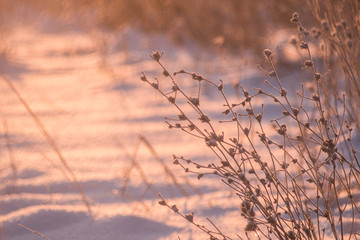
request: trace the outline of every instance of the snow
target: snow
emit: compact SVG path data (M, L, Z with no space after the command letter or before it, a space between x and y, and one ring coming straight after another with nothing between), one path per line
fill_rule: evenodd
M211 184L197 180L194 176L185 175L182 170L171 164L173 154L188 154L199 159L210 157L203 143L197 144L192 137L169 130L164 121L164 116L174 116L174 110L153 90L139 80L142 71L155 75L159 73L159 68L148 56L155 48L166 51L165 62L173 72L183 67L209 74L224 72L225 62L205 61L211 54L203 51L174 46L163 36L149 36L131 28L113 35L99 33L94 35L79 31L44 31L33 26L21 26L14 29L7 38L7 47L12 51L5 52L1 59L1 71L17 90L39 119L57 146L90 202L91 214L87 209L80 195L67 179L71 177L27 111L5 81L0 81L1 116L9 137L1 135L0 152L1 156L0 205L1 239L42 239L37 235L19 225L25 226L51 239L174 239L179 236L183 239L198 239L205 236L185 221L158 204L158 191L168 198L183 211L195 211L195 217L206 223L205 217L214 217L219 224L229 216L238 217L237 202L232 200L220 184L210 179ZM177 186L166 173L164 165L176 176ZM149 142L156 155L141 140L141 136ZM210 109L215 107L211 95L208 99ZM230 229L241 222L223 226ZM144 177L151 186L149 190L144 183ZM232 81L240 78L232 72ZM131 165L135 159L138 169ZM184 81L185 85L192 87L191 83ZM12 146L9 152L6 141ZM99 45L99 38L104 43Z
M33 26L21 26L12 30L7 40L9 51L0 56L0 69L4 75L15 87L45 127L71 169L90 203L91 213L71 181L72 177L39 129L36 123L5 81L0 80L0 111L3 124L0 142L0 239L23 240L42 238L17 224L23 225L53 240L59 239L140 239L208 239L206 235L168 209L159 205L157 193L161 194L184 213L194 211L196 220L211 227L206 218L211 219L221 230L234 236L243 230L246 224L240 215L238 198L218 180L212 177L199 180L193 175L184 173L182 169L172 164L173 154L203 161L213 157L203 142L176 130L169 130L164 117L176 116L177 112L155 91L139 79L143 72L152 77L160 75L162 69L148 56L152 51L158 49L165 52L163 63L173 72L183 68L190 71L199 72L216 80L221 77L225 83L225 89L230 99L237 99L237 94L232 85L239 81L246 88L265 87L263 73L254 67L249 67L243 58L227 55L216 55L192 43L181 47L173 45L162 35L149 35L131 28L112 34L99 32L90 34L82 31L44 31ZM221 117L219 110L222 106L221 99L205 89L205 94L202 98L204 108L212 116ZM195 94L198 90L194 82L184 79L180 82ZM277 107L269 102L269 114ZM176 176L176 182L170 177L169 171ZM222 126L230 134L231 126Z

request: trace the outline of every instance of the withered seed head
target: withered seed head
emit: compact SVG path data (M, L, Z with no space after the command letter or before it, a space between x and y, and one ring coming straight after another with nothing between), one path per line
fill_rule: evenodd
M168 101L171 103L175 103L175 98L171 96L169 98L168 96Z
M164 53L159 54L161 53L157 50L150 55L154 60L159 61L163 54Z
M186 213L185 217L189 222L193 222L194 214L195 213L191 212L187 214Z
M139 78L143 81L147 81L147 79L145 75L144 74Z
M190 97L189 99L192 104L196 106L200 105L199 104L199 98L194 98Z
M307 67L312 67L313 66L313 62L310 60L305 60L304 65Z
M159 87L159 84L157 83L152 83L151 86L156 89L160 88Z
M206 123L210 122L210 120L208 116L204 114L202 114L199 118L200 121L204 123Z
M308 49L308 43L303 41L300 43L300 48L303 49Z
M272 52L270 49L265 49L263 52L264 56L267 58L269 58L271 56Z
M178 211L178 209L176 205L172 205L171 208L176 214Z
M274 77L276 76L276 72L274 71L270 71L272 72L269 72L268 76L273 77Z
M164 70L163 73L164 76L166 77L170 76L169 72L166 70Z
M255 231L257 227L256 223L252 220L249 220L245 228L245 231Z
M294 12L291 19L290 20L291 22L296 23L299 21L299 14L296 12Z

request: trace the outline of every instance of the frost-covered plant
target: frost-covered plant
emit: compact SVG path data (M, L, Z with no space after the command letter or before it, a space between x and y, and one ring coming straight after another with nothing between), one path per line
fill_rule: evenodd
M295 95L291 95L281 81L273 60L274 51L266 48L263 52L269 66L259 67L269 78L266 82L270 90L255 88L249 91L242 87L242 99L236 102L230 102L224 91L224 85L222 79L217 83L197 73L180 70L171 75L161 60L163 53L156 51L150 56L161 66L164 80L151 81L144 73L140 79L147 83L167 99L178 111L177 119L166 121L170 129L178 129L203 140L210 151L214 153L215 159L205 163L196 161L180 156L174 156L173 163L190 173L197 174L199 179L214 174L227 186L235 192L239 200L241 216L247 220L244 230L245 234L236 238L249 238L249 232L256 232L259 239L323 239L327 236L334 239L354 239L360 234L355 226L357 220L360 216L360 204L357 192L360 187L360 164L352 138L353 130L347 120L346 94L342 93L342 105L336 105L336 112L324 107L324 83L327 71L321 72L317 69L309 47L310 32L302 25L298 13L294 13L291 20L298 25L300 39L296 44L305 54L303 69L309 70L312 77L313 87L307 89L303 83ZM218 121L207 114L202 103L201 86L205 84L212 86L223 99L219 110L224 116L225 120ZM172 205L160 195L160 205L166 206L209 235L210 239L236 239L228 233L224 233L208 219L215 231L195 222L193 213L182 213L176 205ZM198 92L195 97L179 84L177 78L179 74L188 76L198 84ZM268 120L265 111L269 100L281 109L275 118ZM225 124L232 124L233 132L225 132L218 129ZM190 112L186 106L191 106Z

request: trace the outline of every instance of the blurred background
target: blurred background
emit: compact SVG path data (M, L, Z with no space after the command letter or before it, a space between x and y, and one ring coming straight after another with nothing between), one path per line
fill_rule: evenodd
M262 51L262 49L274 40L277 29L293 27L289 20L294 11L299 11L305 23L312 21L311 12L305 2L293 0L285 1L272 0L264 1L257 0L251 1L230 0L226 1L206 0L193 1L187 0L182 1L154 0L145 1L137 0L116 0L112 1L96 0L81 0L75 1L67 0L51 1L35 0L0 0L1 16L1 37L6 38L7 33L12 30L18 24L35 25L48 30L80 30L89 32L93 31L118 32L130 26L150 34L163 33L176 44L183 45L190 41L194 41L214 51L224 51L235 53L246 50Z

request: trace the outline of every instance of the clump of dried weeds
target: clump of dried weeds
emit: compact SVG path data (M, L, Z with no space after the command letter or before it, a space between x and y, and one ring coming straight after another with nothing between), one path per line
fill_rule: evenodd
M349 111L356 102L356 97L352 95L347 99L347 92L339 93L340 87L334 90L337 94L331 95L329 79L336 81L335 76L331 72L330 58L337 57L344 63L344 67L352 67L340 55L326 56L322 60L325 67L318 68L310 50L310 41L316 40L321 30L308 31L302 24L298 13L294 13L290 21L297 25L299 35L294 43L303 52L304 62L303 69L308 70L312 77L312 87L306 88L304 83L295 96L291 96L280 79L278 72L273 61L274 51L269 49L262 51L269 66L259 67L270 79L265 81L271 90L256 88L249 91L241 87L243 98L233 104L224 91L223 81L216 82L208 79L197 73L180 70L171 75L161 60L163 53L156 51L151 56L162 68L164 80L151 81L144 73L140 79L147 83L167 99L178 110L178 119L170 119L166 121L170 128L179 129L197 138L201 138L215 156L215 160L210 161L205 164L179 156L174 156L173 163L183 168L186 172L197 174L199 179L213 174L237 194L239 201L241 216L247 220L242 236L238 234L238 239L249 238L249 232L256 232L259 239L323 239L327 237L335 239L355 239L360 236L359 230L355 225L360 215L358 191L360 187L360 164L352 138L353 130L348 118L358 126L359 122ZM227 119L218 122L206 113L202 102L202 87L205 83L210 85L222 96L223 102L220 110ZM228 233L224 233L208 218L213 230L195 222L193 213L183 213L160 195L159 204L167 207L209 235L210 239L235 239ZM191 95L178 82L177 75L187 75L198 84L198 92L196 96ZM269 120L264 113L269 101L273 102L281 109L277 117ZM233 133L217 130L224 124L232 124ZM324 40L321 44L326 48L327 44ZM349 73L344 70L346 80ZM185 106L191 106L190 112ZM258 102L263 102L260 108Z

